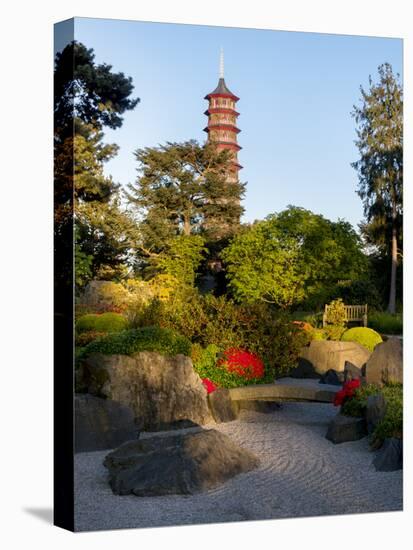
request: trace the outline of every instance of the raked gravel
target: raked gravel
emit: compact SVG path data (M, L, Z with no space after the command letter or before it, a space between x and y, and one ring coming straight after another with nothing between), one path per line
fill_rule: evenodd
M402 510L402 472L376 472L372 464L374 454L370 452L367 439L335 445L324 438L328 423L338 411L330 404L288 402L271 414L243 411L237 421L204 427L218 429L239 444L255 453L261 459L259 468L251 472L239 475L217 488L200 494L154 497L114 496L107 482L107 472L102 463L108 451L76 454L75 459L75 527L77 531L146 527L239 521ZM141 437L148 437L156 434L145 434Z

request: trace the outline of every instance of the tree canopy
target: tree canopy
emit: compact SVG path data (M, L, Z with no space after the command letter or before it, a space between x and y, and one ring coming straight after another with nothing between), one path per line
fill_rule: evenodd
M239 218L243 211L240 201L246 185L239 183L228 184L225 179L232 161L229 151L217 151L215 145L208 143L203 146L192 140L182 143L168 143L162 146L139 149L135 154L138 164L138 178L135 184L129 186L127 197L141 217L141 229L145 246L154 251L162 250L165 241L176 235L185 235L204 234L212 238L224 228L229 233L239 226Z
M238 300L255 301L260 300L270 302L282 307L292 306L308 301L313 307L323 305L335 292L340 280L357 280L366 269L366 261L361 249L361 242L351 225L343 221L333 222L302 208L289 207L285 211L268 216L264 221L257 222L244 232L237 236L223 253L230 288Z
M119 128L122 124L123 119L121 115L128 110L134 109L139 102L139 98L131 99L130 96L134 88L131 77L126 77L122 72L114 73L110 64L96 64L93 49L89 49L82 43L74 41L65 47L63 51L56 54L54 80L54 98L55 126L59 131L70 135L73 120L78 119L96 129L100 129L105 126L114 129Z

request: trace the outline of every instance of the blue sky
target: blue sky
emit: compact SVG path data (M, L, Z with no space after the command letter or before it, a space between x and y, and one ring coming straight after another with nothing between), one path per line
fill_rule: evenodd
M121 129L105 132L107 141L115 142L121 147L118 156L107 164L106 170L117 181L124 185L136 179L136 162L132 153L138 148L194 138L203 143L207 135L202 131L206 124L204 96L215 88L218 80L219 50L222 45L225 53L225 80L231 91L241 98L238 103L241 151L238 157L244 168L239 175L247 183L244 221L252 221L283 209L289 204L305 207L330 219L344 218L356 226L363 217L361 201L356 193L357 175L349 164L359 156L355 144L355 123L350 114L353 104L360 100L359 85L367 86L370 73L375 79L378 64L390 62L396 72L402 73L402 40L396 39L170 24L75 18L75 38L94 50L97 62L111 63L114 71L121 71L134 79L135 94L142 99L135 110L126 114Z

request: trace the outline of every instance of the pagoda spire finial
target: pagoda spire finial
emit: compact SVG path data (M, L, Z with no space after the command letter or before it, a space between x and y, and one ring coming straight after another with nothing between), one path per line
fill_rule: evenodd
M224 79L224 52L222 47L221 46L220 53L220 67L219 74L220 78Z

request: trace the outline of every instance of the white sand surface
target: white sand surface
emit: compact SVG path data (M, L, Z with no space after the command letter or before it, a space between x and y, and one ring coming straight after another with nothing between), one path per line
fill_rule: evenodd
M113 495L107 481L107 471L101 464L108 451L78 454L75 458L75 526L78 531L240 521L370 512L402 510L402 472L376 472L372 464L374 454L370 452L367 439L335 445L324 438L328 423L338 410L330 404L288 402L271 414L243 411L237 421L210 426L226 434L239 444L255 453L260 458L260 467L252 472L239 475L217 488L203 493L188 496L142 497Z

